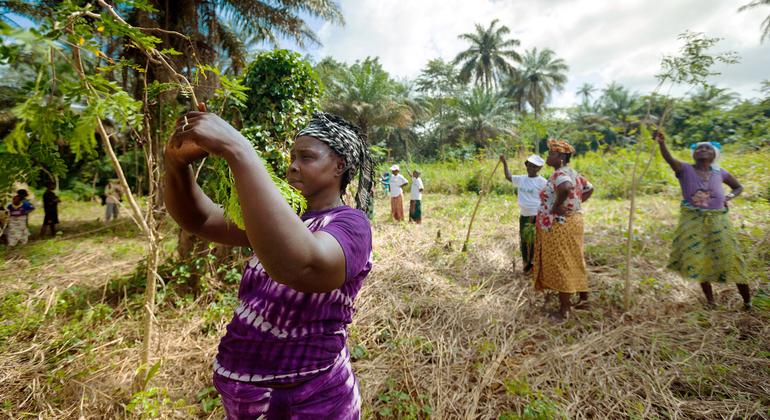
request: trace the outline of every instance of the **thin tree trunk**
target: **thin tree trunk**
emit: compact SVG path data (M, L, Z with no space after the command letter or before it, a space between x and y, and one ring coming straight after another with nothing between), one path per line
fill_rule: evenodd
M629 194L630 202L626 249L626 265L624 283L624 310L627 311L631 308L631 278L632 258L631 258L634 234L633 228L634 224L636 204L636 195L639 184L646 174L650 167L656 153L656 149L653 144L647 162L639 177L636 176L640 157L642 150L642 145L640 141L637 145L637 151L631 177L631 186ZM668 116L670 111L673 107L671 101L656 125L658 129L662 129ZM650 120L650 110L648 105L647 120Z
M154 174L154 163L150 153L148 153L148 180L150 192L147 198L148 202L147 218L146 219L129 186L124 172L110 143L109 137L101 121L97 119L99 132L102 138L104 148L108 155L129 203L129 212L134 222L143 232L147 241L147 262L144 312L145 312L142 350L140 356L140 364L132 387L136 392L146 385L149 366L149 355L152 337L155 299L155 288L157 272L159 244L153 208L156 195L154 185L156 181Z
M538 135L535 140L534 149L535 154L540 155L540 144L541 140ZM535 109L534 114L535 120L538 124L540 122L538 113Z
M482 184L482 188L471 216L471 218L466 235L465 240L462 247L462 252L467 252L469 240L473 224L479 207L483 197L485 196L487 191ZM487 180L486 185L488 188L500 164L499 159L491 174Z
M637 147L637 151L631 176L630 201L629 215L627 232L626 253L626 257L624 297L624 310L628 311L630 307L631 293L631 283L630 279L631 269L631 259L633 239L633 229L636 204L637 177L636 176L641 150L641 148Z

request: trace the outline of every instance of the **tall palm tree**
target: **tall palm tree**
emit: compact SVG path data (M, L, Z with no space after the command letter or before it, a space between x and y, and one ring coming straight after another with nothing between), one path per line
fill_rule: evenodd
M627 120L629 116L634 114L639 109L638 96L636 93L632 93L625 87L615 82L611 82L602 90L602 95L599 99L599 107L600 113L612 119L613 123L620 124L624 124Z
M516 70L512 77L508 79L507 96L516 102L520 111L524 110L528 104L537 119L542 114L545 106L551 99L555 91L561 92L567 79L566 73L569 68L562 58L556 58L554 50L546 49L540 51L536 48L526 51L520 68Z
M740 12L756 8L762 6L770 6L770 0L755 0L741 7L737 10ZM770 13L762 22L760 27L762 31L762 34L760 40L762 42L767 39L770 39Z
M411 116L409 124L383 126L379 127L373 135L372 142L383 142L389 149L395 153L403 149L404 156L411 163L411 156L421 148L421 132L424 133L426 126L430 124L431 118L436 111L437 103L424 96L416 96L413 82L407 81L395 81L392 98L396 103L401 104L407 108Z
M506 25L497 26L499 21L495 18L486 29L479 24L475 24L475 33L467 33L459 35L459 38L469 41L472 45L468 49L459 53L452 63L461 66L459 77L462 81L467 82L473 77L475 83L482 86L488 91L497 86L504 76L509 75L513 70L513 66L510 60L518 62L521 58L514 48L520 45L520 40L506 38L510 31Z
M759 91L767 97L770 98L770 79L766 79L761 82L760 86Z
M406 127L412 122L412 115L409 105L398 100L398 86L383 69L377 58L368 57L364 60L357 62L344 71L337 72L338 79L332 81L327 87L323 106L326 110L337 114L356 123L368 136L374 127L390 127L401 128Z
M510 105L505 98L480 87L476 87L469 93L461 96L458 100L453 113L450 124L450 131L454 136L463 137L473 141L478 148L486 145L487 140L501 134L511 134L514 116L510 109Z
M706 85L701 87L691 95L690 99L693 103L698 105L702 112L714 109L725 109L738 100L740 97L737 93L733 92L726 88L721 88L711 85Z
M583 83L578 89L576 93L580 97L582 97L582 104L588 104L595 91L596 93L596 88L592 84L588 83Z

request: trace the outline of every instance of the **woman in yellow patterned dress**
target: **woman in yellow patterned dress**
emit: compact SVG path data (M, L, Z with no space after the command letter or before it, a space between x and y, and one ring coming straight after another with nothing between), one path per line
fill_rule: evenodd
M587 200L593 193L593 186L567 164L575 150L568 142L552 139L548 141L549 154L545 163L554 169L554 173L550 177L546 186L541 193L541 204L537 214L534 265L535 290L552 290L559 293L560 309L554 316L558 319L566 319L572 306L571 296L579 292L580 300L576 307L586 307L588 297L587 272L583 254L584 221L581 211L581 203Z

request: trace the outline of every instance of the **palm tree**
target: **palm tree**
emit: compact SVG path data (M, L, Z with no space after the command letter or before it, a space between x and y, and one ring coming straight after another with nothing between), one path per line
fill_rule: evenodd
M726 88L721 88L711 85L706 85L701 87L691 95L690 100L700 108L700 112L705 112L714 109L726 109L732 104L737 101L740 97L737 93L733 92Z
M149 33L163 40L159 48L173 48L183 53L172 58L177 69L190 69L199 63L212 64L224 57L230 58L227 65L234 74L244 67L249 46L264 42L276 46L280 37L293 39L298 45L320 44L317 36L307 25L305 19L314 18L338 24L345 24L340 9L333 0L185 0L170 2L166 0L147 0L147 4L156 10L152 13L136 8L126 8L121 11L132 25L149 29ZM12 23L11 16L16 15L25 17L35 21L52 14L57 1L47 0L0 0L0 22ZM116 39L115 44L107 46L107 56L113 53L132 54L134 49L122 49L124 40ZM163 80L162 70L156 69L161 80ZM188 35L186 39L170 32Z
M520 41L516 39L507 39L506 36L510 33L510 29L504 25L497 27L498 20L494 19L486 29L479 24L475 24L476 33L467 33L459 35L459 38L469 41L472 45L468 49L458 54L452 63L461 65L459 78L466 83L473 77L475 83L482 86L488 91L497 86L504 76L509 75L513 70L513 66L509 60L520 61L521 57L513 48L520 46Z
M514 116L510 110L510 105L505 98L480 87L476 87L468 94L462 95L458 100L453 113L450 117L450 132L457 137L464 137L473 141L478 148L486 145L487 140L501 134L511 134Z
M626 123L629 116L634 114L639 109L638 96L636 93L632 93L625 87L615 82L612 82L602 90L602 95L599 99L599 109L600 113L612 119L613 123L618 124L622 124Z
M51 15L53 11L51 5L44 4L51 2L11 0L0 0L0 22L15 27L20 26L14 16L21 16L33 21L37 21L47 16Z
M412 113L407 103L397 100L398 86L383 69L377 58L368 57L364 60L356 62L345 71L341 71L336 74L337 79L332 81L327 87L323 107L328 111L339 115L357 124L368 136L374 127L390 127L401 128L406 127L412 122Z
M566 72L569 68L563 59L555 57L555 52L549 49L540 51L536 48L526 51L522 60L522 64L508 80L507 96L515 101L520 111L524 110L528 104L537 119L543 113L545 105L550 101L554 91L562 91L567 79Z
M408 124L384 126L379 127L372 136L373 142L384 143L388 149L396 153L403 150L403 155L409 163L413 154L420 151L425 132L436 112L437 102L424 96L416 96L413 83L409 81L395 81L394 86L394 91L391 99L407 108L411 116L411 120Z
M747 10L753 9L762 6L770 6L770 0L755 0L741 7L737 10L740 12ZM760 40L762 42L766 39L770 39L770 14L762 21L761 26L762 34Z
M584 84L580 86L576 92L578 96L582 97L582 103L586 106L596 90L596 89L593 85L588 83L584 83Z
M770 79L766 79L761 82L759 91L764 94L766 95L770 95Z

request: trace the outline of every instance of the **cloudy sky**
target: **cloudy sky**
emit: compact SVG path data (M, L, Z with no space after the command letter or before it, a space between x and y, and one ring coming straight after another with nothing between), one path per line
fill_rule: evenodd
M770 78L770 41L760 44L760 23L770 12L770 6L739 13L736 8L749 1L713 0L676 0L662 1L620 0L611 1L579 0L339 0L346 22L346 26L337 26L315 21L309 22L321 39L323 46L300 50L318 59L328 55L349 63L367 56L378 56L386 70L396 77L415 78L429 59L441 57L449 61L468 44L456 35L473 31L475 22L487 26L495 17L512 30L512 37L520 39L522 48L551 48L570 65L568 82L563 93L555 97L552 106L566 106L574 104L576 88L585 82L601 87L614 80L638 92L650 92L656 85L654 74L659 71L662 55L675 53L680 44L676 36L687 29L723 39L713 51L736 51L741 57L740 64L717 68L724 74L713 79L713 83L736 91L744 98L755 97L761 81Z

